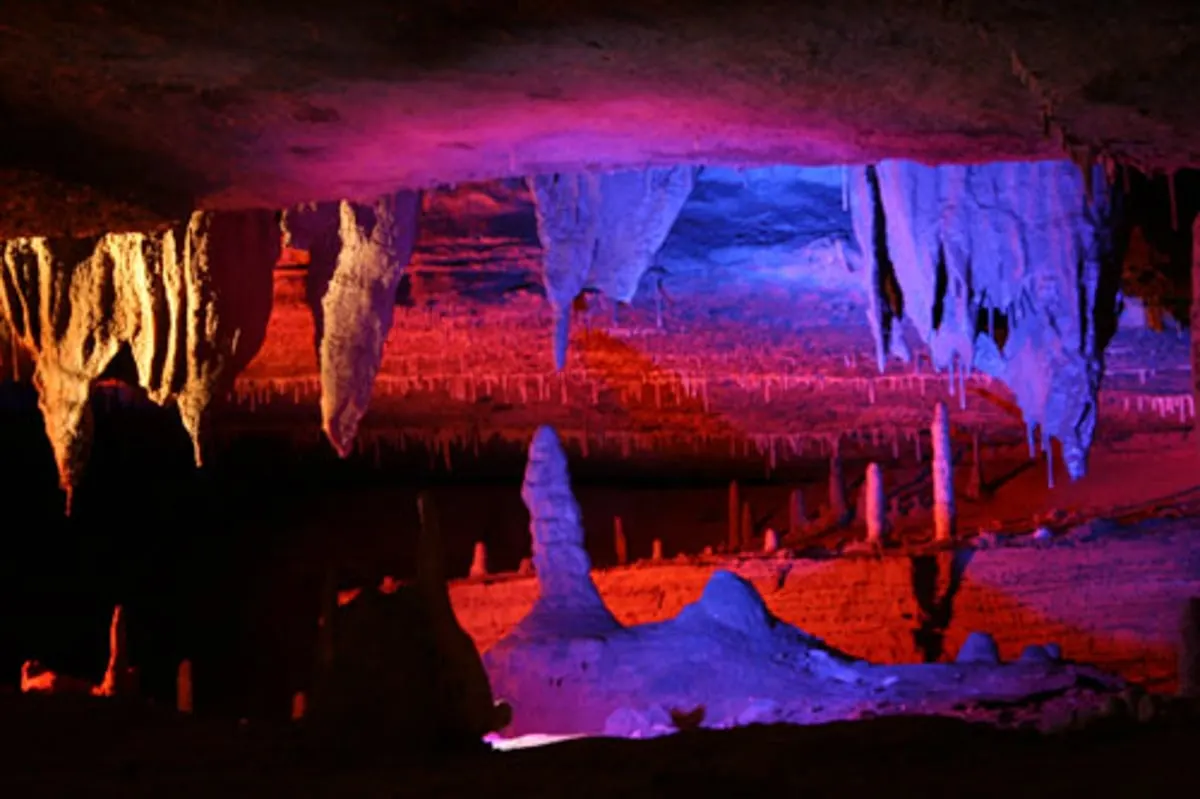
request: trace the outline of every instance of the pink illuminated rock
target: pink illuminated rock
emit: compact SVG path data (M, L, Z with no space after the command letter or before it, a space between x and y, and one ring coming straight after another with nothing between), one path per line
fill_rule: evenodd
M308 298L314 314L321 379L322 427L335 450L344 458L351 452L362 416L366 413L389 331L392 325L398 285L415 246L420 206L420 193L407 191L384 196L372 203L320 203L289 210L282 221L288 246L310 251Z
M621 627L604 604L590 575L591 563L584 546L584 535L579 507L571 490L566 457L556 433L547 425L536 431L531 443L521 496L529 512L533 563L539 586L539 596L531 612L517 627L519 633L535 635L548 631L570 630L580 635L616 630Z
M934 499L935 540L945 542L953 539L956 532L957 520L954 491L953 468L953 452L951 446L948 411L944 402L938 402L935 407L934 417L931 427L931 434L933 453L932 475Z
M252 358L263 341L271 308L272 270L280 248L272 214L265 212L196 213L186 222L155 233L126 233L81 240L17 239L0 244L0 314L12 339L35 359L34 381L70 513L71 498L88 453L92 424L88 401L92 386L124 348L131 354L136 374L124 375L142 387L150 399L161 406L174 402L193 442L195 462L201 465L204 416L211 403L231 389L234 377Z

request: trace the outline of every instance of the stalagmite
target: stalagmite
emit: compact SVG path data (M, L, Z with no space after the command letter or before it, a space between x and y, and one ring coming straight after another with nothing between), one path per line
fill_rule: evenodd
M201 465L205 412L214 399L230 391L235 376L255 355L264 338L272 301L272 270L280 249L273 214L266 212L227 213L197 212L186 222L155 233L112 234L80 240L14 239L0 245L0 320L12 341L35 360L33 379L69 509L89 448L92 422L88 402L92 386L123 350L132 355L133 373L129 374L159 406L174 402L193 443L196 463Z
M934 499L935 540L943 542L952 540L955 536L956 514L953 481L953 455L951 444L948 412L944 403L940 402L936 405L931 431L933 454L932 476Z
M972 468L969 485L970 496L975 499L982 498L984 491L984 480L982 464L981 436L977 430L972 437Z
M291 721L300 721L305 717L307 710L307 694L302 691L298 691L293 694L291 708Z
M741 527L741 504L738 482L735 480L730 482L728 494L728 531L726 543L729 552L735 552L740 545Z
M830 514L837 523L844 523L848 518L849 513L846 495L846 490L844 472L840 449L840 436L834 439L830 462L829 489Z
M184 659L179 665L177 672L176 695L178 712L186 714L192 713L193 709L192 666L190 660Z
M1192 263L1191 267L1192 285L1192 300L1190 308L1190 330L1192 397L1194 408L1200 408L1200 214L1196 215L1192 225Z
M110 697L127 694L130 690L131 671L129 666L124 615L122 605L116 605L110 622L109 641L109 659L104 677L100 685L96 686L92 691L93 695Z
M1097 166L1090 193L1084 176L1070 161L928 166L898 160L860 169L852 184L854 228L869 271L889 264L902 297L903 318L930 347L934 368L961 370L976 369L1003 381L1013 392L1029 426L1039 426L1062 445L1067 471L1074 480L1085 473L1094 432L1104 349L1114 328L1117 280L1101 280L1102 271L1116 267L1111 254L1109 198L1102 165ZM1007 320L1007 336L1002 347L980 320L999 311ZM885 342L894 321L873 312L870 316L878 341Z
M554 315L554 358L557 369L565 369L572 305L584 289L597 289L613 301L614 325L617 302L631 302L643 274L651 267L694 184L696 170L689 166L606 173L544 174L527 179L536 205L538 232L543 249L543 280Z
M769 555L775 553L779 548L779 538L777 532L772 528L768 528L765 532L762 552Z
M803 493L799 488L791 490L789 494L788 508L789 512L788 516L789 522L788 535L789 539L794 539L801 534L807 523L807 517Z
M483 541L475 543L473 552L473 556L469 571L469 576L474 579L486 577L489 573L487 551L486 546Z
M663 559L663 547L660 539L654 539L652 543L652 548L651 561L658 562Z
M614 516L614 546L616 561L619 566L625 566L628 562L628 545L623 525L623 519L619 516Z
M1200 699L1200 597L1193 597L1186 601L1181 621L1181 634L1179 654L1179 692L1180 696L1196 699Z
M880 466L873 462L867 466L864 490L865 510L864 514L866 523L868 543L877 546L883 546L887 522L886 518L887 506Z
M603 602L590 575L590 560L584 547L584 536L579 507L571 491L565 453L553 428L544 425L535 432L531 445L521 496L530 513L533 562L539 586L539 595L534 607L518 628L520 632L535 635L547 630L572 630L578 634L601 633L617 629L619 625Z
M412 254L417 235L420 200L419 192L404 191L384 196L369 205L349 202L311 204L286 211L282 224L287 246L309 251L308 298L313 312L321 377L321 403L323 430L341 458L351 453L359 424L366 412L392 323L399 282Z
M752 509L749 502L744 502L742 506L740 526L740 547L741 551L748 551L751 547L754 534L754 522Z

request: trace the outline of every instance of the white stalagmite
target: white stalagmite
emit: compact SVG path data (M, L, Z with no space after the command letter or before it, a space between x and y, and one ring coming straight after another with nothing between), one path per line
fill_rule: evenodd
M856 170L852 184L854 227L868 277L889 268L903 297L904 320L929 345L935 369L951 368L957 354L960 370L977 369L1003 381L1013 392L1030 428L1037 425L1062 444L1065 464L1072 479L1084 475L1094 432L1103 352L1115 312L1115 281L1100 281L1101 271L1110 260L1108 187L1100 166L1091 182L1069 161L930 166L900 161L889 161ZM894 322L881 313L882 299L875 298L870 315L882 351ZM1002 347L988 321L999 313L1007 319L1007 333Z
M565 630L581 635L618 630L619 625L602 600L590 574L591 564L584 546L584 535L579 507L571 491L566 457L554 428L543 426L536 431L531 444L521 496L531 516L532 558L539 587L539 596L528 616L519 625L518 632L534 635L550 630L560 634Z
M404 191L384 196L369 205L349 202L319 203L287 210L282 223L287 245L309 251L308 299L314 315L321 380L322 426L330 442L342 458L352 451L359 424L367 410L393 319L398 286L415 246L420 208L419 192Z
M933 456L932 473L934 505L935 541L949 541L955 537L956 515L953 480L953 454L951 446L949 420L947 408L943 402L937 402L931 429Z
M873 462L868 465L866 472L864 496L865 502L865 516L867 531L867 542L874 545L883 546L886 529L886 520L887 506L880 465Z
M572 303L584 289L596 289L611 298L615 302L631 302L643 274L651 267L693 187L697 171L690 166L603 173L546 174L532 177L527 181L536 205L538 231L543 250L543 282L555 317L554 354L557 369L565 368Z
M92 386L123 349L130 353L136 374L130 375L160 406L175 402L182 422L193 441L195 462L201 465L205 412L214 399L228 392L236 375L256 353L265 335L272 304L272 271L279 254L279 238L273 214L266 212L225 213L197 212L186 222L155 233L124 233L79 240L15 239L0 244L0 317L13 342L34 358L34 381L70 513L71 496L87 457L91 433L89 398Z
M485 543L481 541L474 544L473 556L469 571L469 576L476 579L485 577L489 574L488 565L487 549Z

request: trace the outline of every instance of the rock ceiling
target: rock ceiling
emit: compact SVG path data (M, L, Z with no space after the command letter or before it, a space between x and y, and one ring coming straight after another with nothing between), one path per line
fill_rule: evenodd
M297 2L145 2L141 0L6 0L0 8L0 236L82 234L142 228L201 209L288 206L302 201L373 197L404 187L586 167L682 163L847 163L897 157L936 162L993 160L1100 153L1153 170L1200 165L1196 104L1189 101L1200 72L1197 10L1192 2L1107 0L1101 3L975 2L724 2L669 0L492 3L484 0Z

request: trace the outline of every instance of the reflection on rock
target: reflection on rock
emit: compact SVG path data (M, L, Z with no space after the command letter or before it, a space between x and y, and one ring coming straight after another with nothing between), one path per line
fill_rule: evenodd
M92 422L88 401L92 385L122 350L127 350L135 363L137 383L161 406L175 400L183 423L193 441L197 466L202 462L203 417L212 399L228 391L234 378L260 348L270 313L272 292L271 271L278 254L279 242L271 212L221 213L196 212L187 223L154 233L113 234L82 240L19 239L0 244L0 312L11 337L35 359L34 381L68 506L88 453Z

